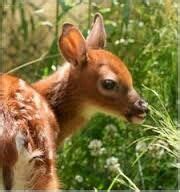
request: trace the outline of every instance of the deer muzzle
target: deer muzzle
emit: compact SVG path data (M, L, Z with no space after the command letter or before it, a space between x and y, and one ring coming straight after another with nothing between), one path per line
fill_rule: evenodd
M127 120L133 123L139 124L143 122L146 116L149 111L148 107L148 103L138 95L138 94L134 89L129 95L129 103L128 112L127 110L125 117L126 115Z

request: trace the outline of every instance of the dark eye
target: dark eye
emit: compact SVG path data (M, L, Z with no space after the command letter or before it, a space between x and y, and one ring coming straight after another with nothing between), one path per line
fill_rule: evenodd
M102 82L102 87L107 90L114 90L117 86L117 85L116 81L108 79L104 80Z

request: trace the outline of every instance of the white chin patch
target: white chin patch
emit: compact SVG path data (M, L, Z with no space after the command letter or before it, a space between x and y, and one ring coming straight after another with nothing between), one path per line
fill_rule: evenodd
M132 123L137 124L142 124L144 122L144 118L141 118L134 116L131 118Z

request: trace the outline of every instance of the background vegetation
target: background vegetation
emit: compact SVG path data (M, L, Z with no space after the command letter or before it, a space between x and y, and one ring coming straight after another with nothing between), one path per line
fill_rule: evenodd
M62 58L59 54L57 44L57 40L61 24L66 20L78 25L85 36L88 32L93 15L99 11L104 17L105 25L108 37L107 42L107 49L120 57L127 65L133 75L135 86L151 105L151 112L144 125L138 126L122 122L121 120L102 114L96 114L86 126L84 129L71 138L67 139L64 145L60 147L57 156L57 162L58 172L64 185L65 189L138 189L177 189L178 185L177 178L177 169L179 166L177 159L179 154L180 138L180 133L177 129L177 39L177 16L178 2L174 0L103 0L99 1L91 0L30 0L26 1L16 0L9 0L0 2L1 27L0 38L2 56L0 60L0 71L13 73L30 82L34 81L48 75L56 70L57 66L62 63Z

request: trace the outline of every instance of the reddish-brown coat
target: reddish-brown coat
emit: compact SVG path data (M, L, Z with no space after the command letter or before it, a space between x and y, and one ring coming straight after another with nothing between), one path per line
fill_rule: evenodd
M21 157L24 151L26 151L28 158L28 165L33 164L32 168L28 174L28 178L27 183L22 183L21 189L58 189L56 174L55 173L55 154L57 134L59 133L59 128L55 118L44 98L41 96L31 87L22 80L8 75L0 75L0 81L1 85L0 92L0 100L1 128L3 130L0 136L0 144L1 148L0 153L0 167L2 168L4 177L4 185L6 189L16 189L16 178L9 176L16 172L15 168L18 161ZM28 166L24 168L28 170Z

